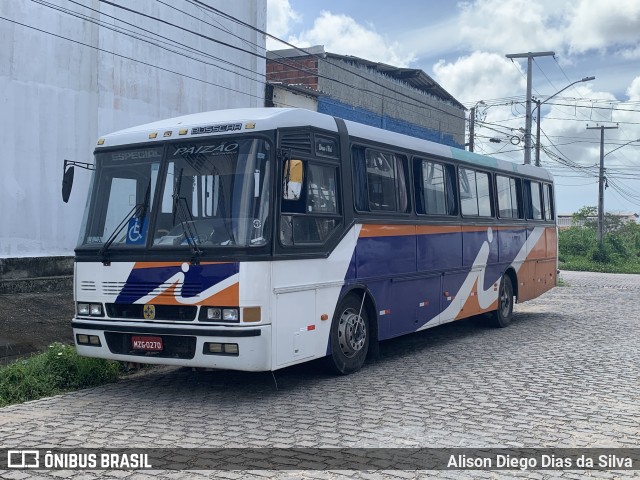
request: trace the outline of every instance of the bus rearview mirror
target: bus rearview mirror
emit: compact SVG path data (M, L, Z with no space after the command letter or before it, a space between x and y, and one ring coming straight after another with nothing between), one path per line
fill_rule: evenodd
M74 166L69 166L64 172L63 176L62 185L62 196L63 202L67 203L71 192L73 183L74 175Z

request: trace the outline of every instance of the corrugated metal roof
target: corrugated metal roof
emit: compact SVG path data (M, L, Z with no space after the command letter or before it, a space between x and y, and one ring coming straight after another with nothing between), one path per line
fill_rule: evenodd
M303 49L288 49L268 51L266 57L270 60L279 60L289 58L308 56L315 56L321 59L330 58L364 66L402 82L418 90L435 96L452 103L463 110L467 110L463 105L432 78L422 70L418 69L395 67L387 64L371 61L358 57L347 55L342 55L326 52L323 46L314 46Z
M340 55L327 52L325 57L338 59L353 63L360 64L403 82L418 90L431 94L452 102L461 109L466 110L464 106L433 79L422 70L418 69L396 67L382 63L371 61L357 57L348 55Z

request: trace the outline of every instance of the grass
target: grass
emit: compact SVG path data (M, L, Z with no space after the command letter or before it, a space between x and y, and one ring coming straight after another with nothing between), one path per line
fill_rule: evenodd
M117 362L78 356L73 346L56 343L51 345L45 352L23 360L19 360L9 365L0 367L0 407L12 404L24 402L79 389L97 386L116 381L122 372L122 366Z

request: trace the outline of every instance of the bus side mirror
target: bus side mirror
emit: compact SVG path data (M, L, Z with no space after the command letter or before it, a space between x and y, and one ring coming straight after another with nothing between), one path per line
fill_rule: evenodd
M303 161L294 159L292 160L286 160L284 168L283 189L283 199L288 200L297 200L300 198L303 180Z
M67 168L67 160L65 160L63 177L62 184L62 198L64 203L67 203L71 192L73 183L74 175L74 166L72 165Z

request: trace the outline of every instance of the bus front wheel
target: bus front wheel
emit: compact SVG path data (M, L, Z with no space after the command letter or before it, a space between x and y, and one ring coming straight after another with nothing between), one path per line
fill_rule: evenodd
M514 296L512 283L510 277L507 275L503 275L500 283L497 308L493 313L493 325L496 327L503 328L507 326L512 322L513 316Z
M370 338L369 320L363 298L353 294L348 294L340 303L335 313L332 323L330 337L331 354L327 358L328 365L334 372L345 375L358 371L364 364L369 346Z

